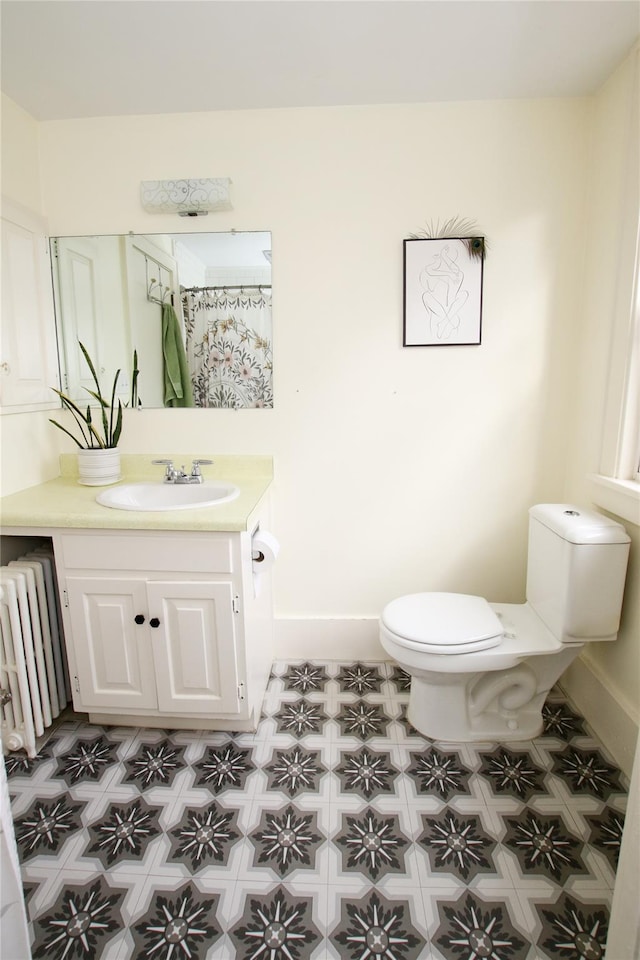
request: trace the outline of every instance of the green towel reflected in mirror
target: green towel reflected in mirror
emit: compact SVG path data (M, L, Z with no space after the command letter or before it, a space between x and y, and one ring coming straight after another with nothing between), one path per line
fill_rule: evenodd
M164 302L162 309L162 333L164 376L164 401L165 407L193 407L194 403L191 383L181 329L176 313L172 305Z

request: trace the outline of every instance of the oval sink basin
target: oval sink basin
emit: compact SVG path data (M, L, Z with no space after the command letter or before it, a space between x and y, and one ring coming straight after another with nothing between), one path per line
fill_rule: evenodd
M232 483L213 481L206 481L201 484L166 484L147 482L131 483L113 487L100 493L95 499L98 503L109 508L136 511L166 511L209 507L228 502L238 497L240 489Z

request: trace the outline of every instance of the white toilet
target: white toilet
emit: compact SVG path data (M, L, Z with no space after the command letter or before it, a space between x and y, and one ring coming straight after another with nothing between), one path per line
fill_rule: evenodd
M411 677L408 721L422 734L432 739L463 742L485 740L523 740L538 736L542 729L542 707L549 690L587 642L615 640L618 631L630 539L623 527L605 516L564 504L543 504L530 508L526 602L522 604L493 604L478 596L449 593L419 593L398 598L387 605L381 614L380 637L383 648Z

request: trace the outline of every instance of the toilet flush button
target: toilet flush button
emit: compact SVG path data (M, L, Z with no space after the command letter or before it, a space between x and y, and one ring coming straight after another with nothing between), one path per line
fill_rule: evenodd
M569 509L564 511L564 514L570 516L580 516L580 515L579 511Z

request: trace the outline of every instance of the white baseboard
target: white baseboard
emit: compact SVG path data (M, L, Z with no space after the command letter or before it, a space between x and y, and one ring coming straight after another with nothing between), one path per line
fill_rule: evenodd
M613 693L593 663L581 656L575 660L560 680L560 684L582 714L604 746L627 776L631 777L638 735L638 724L632 715L631 710L626 708Z
M379 623L377 618L354 618L340 619L319 618L315 619L276 619L274 634L274 658L281 660L291 659L318 660L387 660L388 658L378 639Z

